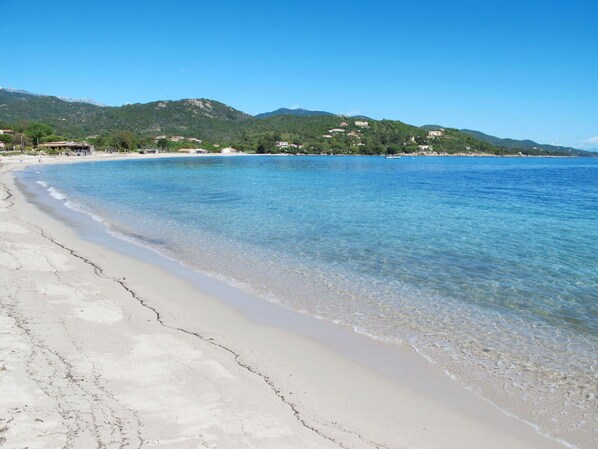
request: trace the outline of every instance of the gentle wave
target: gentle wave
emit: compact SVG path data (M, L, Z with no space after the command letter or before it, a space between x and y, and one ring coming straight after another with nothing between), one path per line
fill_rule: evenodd
M96 221L101 223L105 221L102 217L92 211L89 207L77 202L70 199L65 193L58 189L50 185L46 182L42 180L39 180L35 182L46 189L50 197L62 201L64 206L74 211L83 213L89 216Z

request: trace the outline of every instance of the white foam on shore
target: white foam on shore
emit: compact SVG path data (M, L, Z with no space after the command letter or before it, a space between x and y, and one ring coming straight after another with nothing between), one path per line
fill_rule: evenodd
M94 220L98 222L102 223L105 221L103 218L96 214L92 212L85 206L67 199L64 204L65 206L66 207L72 210L83 213L89 216Z
M51 196L56 199L61 200L66 200L66 195L57 189L51 186L47 188L47 189L50 195Z
M72 200L63 192L55 187L50 185L46 182L42 180L38 180L36 183L44 188L52 198L62 201L64 206L74 211L83 213L89 216L94 220L98 222L103 223L104 219L90 210L87 206L83 205Z

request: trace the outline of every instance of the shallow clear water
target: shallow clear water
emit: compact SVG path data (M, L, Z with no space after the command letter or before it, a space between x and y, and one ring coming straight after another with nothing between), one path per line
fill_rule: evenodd
M545 432L572 441L596 438L598 375L595 368L598 349L598 159L441 158L319 157L197 157L39 166L22 174L24 180L45 186L57 200L102 217L112 232L152 247L199 270L213 274L287 306L346 325L376 338L409 344L471 388L508 411L531 410L532 422Z

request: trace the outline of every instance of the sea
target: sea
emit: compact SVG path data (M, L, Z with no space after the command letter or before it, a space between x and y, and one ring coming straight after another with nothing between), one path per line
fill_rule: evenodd
M524 420L537 431L561 441L564 446L586 448L598 446L598 158L403 157L399 159L349 156L201 156L88 162L61 165L39 164L20 173L20 180L53 207L65 207L89 215L113 236L150 248L198 272L209 275L282 306L323 319L378 340L409 347L443 369L448 375L505 412Z

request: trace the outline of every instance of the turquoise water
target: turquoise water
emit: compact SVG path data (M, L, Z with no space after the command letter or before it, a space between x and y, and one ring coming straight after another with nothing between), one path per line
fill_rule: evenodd
M443 158L317 157L198 157L38 166L22 175L25 181L48 189L56 202L96 215L116 235L147 245L200 271L210 273L288 307L328 319L379 339L407 343L471 388L504 408L515 398L520 407L531 407L534 423L547 432L561 437L590 432L595 437L598 337L598 159Z

